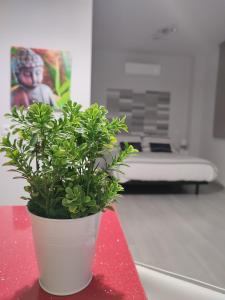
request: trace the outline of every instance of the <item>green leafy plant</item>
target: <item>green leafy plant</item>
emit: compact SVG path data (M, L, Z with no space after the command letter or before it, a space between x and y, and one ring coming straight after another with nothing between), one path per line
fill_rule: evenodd
M116 142L116 135L122 131L128 131L125 122L125 117L107 120L107 110L102 106L94 104L82 112L80 105L70 101L63 106L59 116L55 115L52 108L48 105L40 103L33 104L27 110L14 107L10 113L5 115L12 121L9 133L1 140L0 152L5 152L5 156L9 159L4 165L13 167L8 171L18 172L21 176L13 177L26 179L27 184L24 188L29 196L21 198L28 201L28 208L33 214L49 218L77 218L91 215L110 207L123 189L112 171L119 171L119 167L129 155L138 152L130 145L126 144L125 149L112 155ZM106 159L111 152L111 160Z

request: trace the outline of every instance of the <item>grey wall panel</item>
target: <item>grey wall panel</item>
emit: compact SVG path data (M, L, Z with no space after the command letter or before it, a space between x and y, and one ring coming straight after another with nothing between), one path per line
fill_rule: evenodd
M217 84L216 91L215 111L214 116L214 124L213 133L214 137L219 138L225 138L225 42L223 42L220 46L220 52L218 70Z
M144 93L137 93L131 90L121 89L107 89L107 107L109 111L109 117L125 115L127 116L127 124L129 129L129 133L131 134L143 136L143 135L168 136L169 131L170 109L170 93L164 92L151 91L147 91Z

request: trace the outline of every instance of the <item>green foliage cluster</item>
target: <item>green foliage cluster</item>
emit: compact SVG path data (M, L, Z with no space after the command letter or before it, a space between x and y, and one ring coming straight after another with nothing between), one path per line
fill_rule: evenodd
M31 212L42 217L62 219L73 218L78 218L90 215L111 207L112 202L116 200L117 195L123 188L112 174L112 170L119 171L119 167L130 154L137 152L131 145L126 144L125 150L113 156L111 151L115 148L116 140L116 135L122 131L128 131L125 122L125 118L115 118L110 121L107 117L107 110L102 106L94 104L82 112L80 105L70 101L63 106L59 116L55 115L52 108L48 105L40 103L33 104L27 110L14 107L10 113L6 115L12 122L9 133L1 139L0 151L5 152L5 156L9 159L4 165L14 167L8 171L17 172L21 175L13 178L26 178L27 184L24 188L29 195L21 198L28 201L28 207ZM110 152L112 157L109 163L106 159Z

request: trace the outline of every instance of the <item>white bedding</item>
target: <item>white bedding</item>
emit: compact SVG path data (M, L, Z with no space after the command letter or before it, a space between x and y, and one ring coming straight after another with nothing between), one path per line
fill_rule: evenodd
M209 182L214 180L217 176L217 170L216 166L212 163L206 160L194 157L188 156L183 155L175 153L151 153L141 152L134 156L130 157L124 162L129 165L129 167L123 166L119 169L125 174L117 173L117 177L119 178L121 182L126 182L131 180L152 181L193 181L200 182L204 181Z

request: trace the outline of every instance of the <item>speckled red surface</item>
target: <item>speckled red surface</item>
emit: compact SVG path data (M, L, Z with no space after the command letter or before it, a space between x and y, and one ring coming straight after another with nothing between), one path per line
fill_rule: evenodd
M41 289L38 283L38 270L36 262L32 237L30 220L25 207L15 206L8 206L6 207L0 207L0 300L54 300L59 299L74 300L78 299L83 300L108 300L119 299L128 300L132 299L141 300L147 299L139 279L116 213L109 211L103 214L101 222L99 234L96 247L96 254L93 266L93 278L89 286L84 290L74 295L62 297L48 294Z

